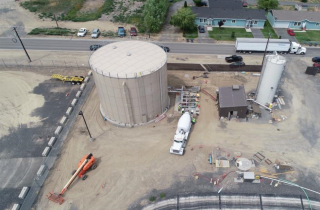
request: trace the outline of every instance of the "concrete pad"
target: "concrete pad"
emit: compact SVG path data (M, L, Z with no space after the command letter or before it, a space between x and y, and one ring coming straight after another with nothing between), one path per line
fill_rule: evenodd
M80 97L82 93L82 91L78 91L76 95L76 98L80 98Z
M44 157L48 156L49 153L51 149L50 147L46 147L43 152L42 155Z
M26 196L29 190L29 187L23 187L18 197L21 199L24 199Z
M71 101L71 106L76 106L78 100L77 99L73 99L72 103Z
M20 208L20 204L14 204L12 208L12 210L19 210Z
M54 133L57 135L59 135L62 130L62 126L58 126Z
M69 107L66 112L66 115L68 115L68 117L71 113L73 109L72 107Z
M53 146L56 140L56 137L51 137L50 141L48 143L49 146Z

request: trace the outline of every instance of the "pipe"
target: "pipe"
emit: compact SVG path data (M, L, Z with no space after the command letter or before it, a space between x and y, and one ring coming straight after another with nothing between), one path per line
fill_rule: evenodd
M253 99L247 99L247 101L251 101L267 109L271 112L272 112L272 109L271 109L266 106L261 104Z
M301 188L302 189L308 190L309 191L320 195L320 192L314 191L310 189L297 185L299 184L292 183L285 181L284 181L277 179L267 177L261 176L260 177L267 179L273 180L284 183L288 185L289 185Z

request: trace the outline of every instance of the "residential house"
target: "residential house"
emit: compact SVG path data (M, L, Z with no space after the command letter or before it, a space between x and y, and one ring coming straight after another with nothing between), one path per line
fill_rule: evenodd
M192 7L192 11L196 14L196 19L195 23L199 26L208 26L219 27L218 22L222 20L224 24L222 27L247 28L263 28L266 20L265 14L264 10L251 9L247 9L242 7L242 2L239 0L208 0L208 7Z
M268 12L267 18L269 21L272 27L277 28L288 28L293 29L312 30L320 30L320 14L319 12L307 11L294 11L276 10L272 10Z

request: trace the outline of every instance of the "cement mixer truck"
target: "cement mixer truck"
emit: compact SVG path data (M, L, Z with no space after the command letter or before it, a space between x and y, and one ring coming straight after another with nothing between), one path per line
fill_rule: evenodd
M179 120L177 129L174 137L174 141L172 146L170 148L170 153L172 154L183 155L184 153L184 148L186 147L189 133L191 129L191 116L189 112L185 112L181 117Z

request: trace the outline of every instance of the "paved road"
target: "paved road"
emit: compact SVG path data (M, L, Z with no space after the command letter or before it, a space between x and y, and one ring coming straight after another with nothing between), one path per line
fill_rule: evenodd
M78 40L62 39L53 39L41 38L35 39L31 38L23 39L26 49L33 50L46 50L53 51L51 50L68 51L88 51L90 45L95 44L107 44L113 41L93 40L86 39L84 40L76 39ZM225 55L232 54L235 52L233 44L225 44L193 43L167 43L161 42L161 44L170 47L170 53L200 54L216 54ZM0 49L21 49L20 44L12 42L11 38L0 38ZM319 56L320 52L320 48L310 47L312 48L307 48L307 56ZM156 44L160 44L159 42L155 42ZM260 53L256 53L257 55L261 55ZM291 56L297 56L295 55L288 55Z

